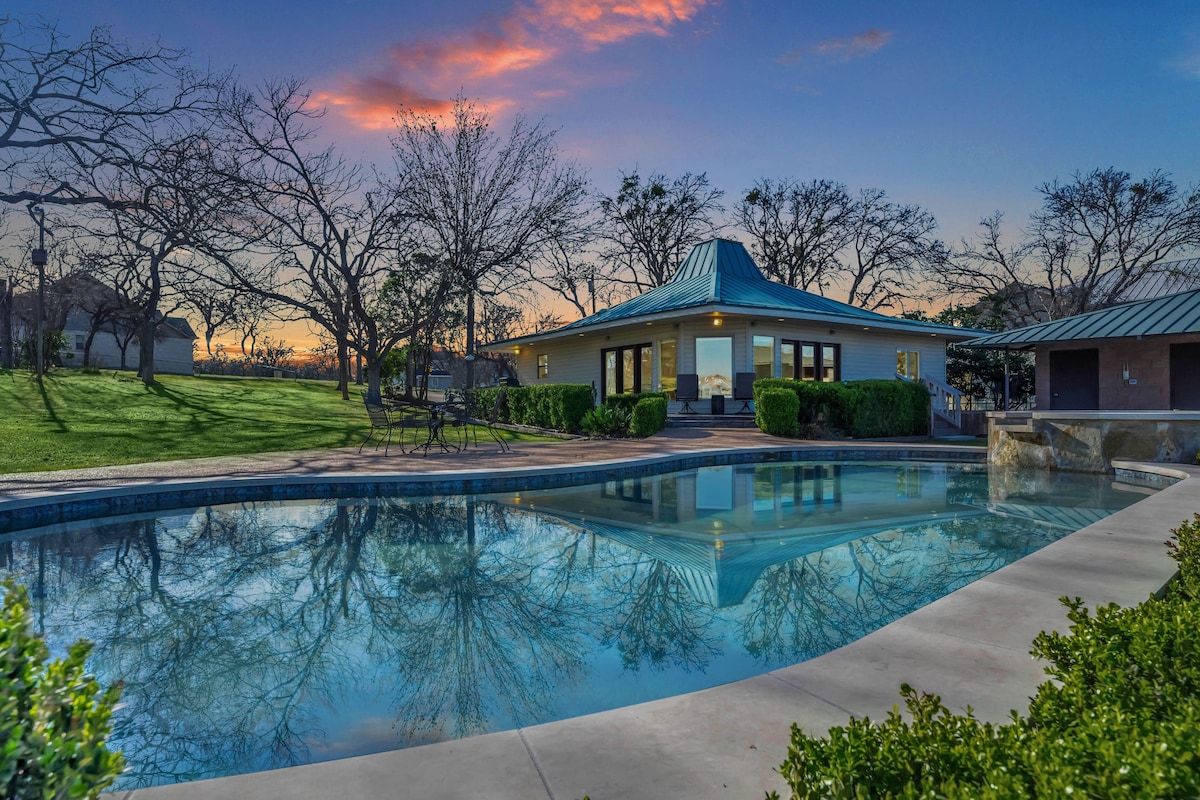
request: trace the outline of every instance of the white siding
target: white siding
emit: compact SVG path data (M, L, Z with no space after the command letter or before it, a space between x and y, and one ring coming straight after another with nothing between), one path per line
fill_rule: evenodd
M945 382L945 337L877 329L852 331L844 326L794 323L726 317L722 326L712 326L711 317L684 319L678 323L637 324L605 332L592 332L521 346L517 359L518 378L524 386L540 383L578 383L594 385L599 394L602 364L601 350L615 347L653 343L656 349L654 381L659 386L657 350L659 340L673 337L677 340L678 374L695 372L695 338L707 336L729 336L733 338L734 372L753 371L752 336L772 336L775 341L775 375L780 374L779 348L782 339L840 344L841 350L841 376L843 380L894 379L897 350L916 350L920 352L920 373ZM548 356L548 376L538 381L536 365L539 353Z
M157 373L191 375L194 370L192 340L178 337L171 337L155 342L154 368ZM102 369L119 369L121 365L120 351L115 337L109 332L97 332L90 350L90 366ZM74 353L74 358L62 360L66 367L83 367L83 349L75 350L76 337L81 334L86 340L87 330L64 330L68 343L65 352ZM140 364L139 346L136 340L132 340L127 348L126 369L137 370Z

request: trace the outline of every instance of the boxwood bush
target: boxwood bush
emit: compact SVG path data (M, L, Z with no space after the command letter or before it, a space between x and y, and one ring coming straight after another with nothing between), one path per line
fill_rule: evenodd
M629 432L631 436L642 438L650 436L664 429L667 421L667 401L665 393L644 394L633 407Z
M111 785L124 768L121 753L108 750L105 743L111 731L111 715L122 691L119 683L102 690L96 679L85 671L85 661L92 645L82 640L71 646L65 658L48 661L48 648L34 630L26 592L10 580L4 580L3 612L0 616L0 790L0 796L20 800L39 798L97 798L102 790Z
M861 438L922 435L928 430L929 394L922 384L897 380L867 380L842 383L771 378L757 380L754 385L756 405L763 391L785 389L796 394L798 401L798 423L800 427L819 424L832 433Z
M665 402L668 398L668 392L628 392L626 393L616 393L607 395L604 401L604 405L608 407L620 407L624 408L632 413L636 405L644 398L662 398Z
M793 437L797 435L799 400L796 393L788 388L767 388L755 392L755 416L757 426L767 434L777 436Z
M591 387L583 384L540 384L531 386L507 388L505 403L500 412L499 421L514 424L571 432L579 432L581 422L585 414L595 406ZM485 416L494 406L500 388L484 388L472 390L469 395L477 416Z
M1079 599L1063 598L1071 624L1069 634L1041 633L1034 640L1032 654L1048 662L1046 673L1053 679L1040 685L1024 716L1015 711L1003 725L981 722L970 713L952 714L935 694L919 694L906 684L900 690L911 720L894 711L880 724L865 718L831 729L826 737L809 737L793 725L791 746L781 770L795 798L869 798L1200 797L1200 587L1200 517L1177 527L1169 546L1181 572L1162 599L1152 598L1130 609L1108 604L1090 614Z

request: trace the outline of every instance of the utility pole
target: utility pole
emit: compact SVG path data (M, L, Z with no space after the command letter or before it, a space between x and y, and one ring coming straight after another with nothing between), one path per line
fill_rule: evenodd
M37 295L36 365L35 372L38 382L41 383L44 373L45 323L45 267L47 263L47 253L45 249L45 213L41 206L31 204L29 208L30 215L39 226L39 242L38 247L32 251L32 263L37 269L38 276Z

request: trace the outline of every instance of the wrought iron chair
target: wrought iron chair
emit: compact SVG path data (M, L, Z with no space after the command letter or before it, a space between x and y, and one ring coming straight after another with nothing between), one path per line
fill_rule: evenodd
M358 449L359 454L367 443L378 433L381 441L385 441L385 457L390 447L393 431L396 425L389 410L379 402L371 399L365 391L362 396L370 422L371 427L367 437ZM401 453L405 452L401 440ZM379 442L374 446L377 451Z

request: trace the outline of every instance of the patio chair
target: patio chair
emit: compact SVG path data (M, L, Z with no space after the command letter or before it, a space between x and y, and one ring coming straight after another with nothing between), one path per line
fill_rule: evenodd
M362 396L370 422L371 427L367 437L358 449L359 454L367 443L378 433L381 440L385 442L385 457L390 447L393 431L396 426L391 413L384 405L370 398L367 393L363 391ZM401 440L401 451L404 452L403 445ZM377 451L379 442L374 446Z
M496 427L507 396L507 385L501 384L495 402L484 420L486 430L493 440L500 445L502 452L508 452L511 448L506 440Z
M756 378L756 374L752 372L740 372L735 374L735 383L733 393L733 397L734 401L741 401L743 405L738 413L752 413L749 404L753 399L753 385Z
M699 400L698 395L699 391L697 374L677 374L676 395L676 400L684 402L680 414L697 414L698 412L691 408L690 402Z

